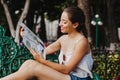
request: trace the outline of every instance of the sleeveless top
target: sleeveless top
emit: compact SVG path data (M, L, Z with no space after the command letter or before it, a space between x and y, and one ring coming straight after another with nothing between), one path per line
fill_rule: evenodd
M76 68L72 71L71 72L70 74L72 74L81 78L84 78L90 76L92 78L93 78L91 70L92 70L93 62L93 60L91 50L90 50L88 54L87 53L79 63ZM66 55L65 53L64 55L62 51L61 50L58 58L59 61L59 64L64 64L68 63L71 57L74 53L71 53L74 51L73 50L67 51ZM76 41L76 43L82 38L82 36L80 39ZM64 59L65 56L65 61Z

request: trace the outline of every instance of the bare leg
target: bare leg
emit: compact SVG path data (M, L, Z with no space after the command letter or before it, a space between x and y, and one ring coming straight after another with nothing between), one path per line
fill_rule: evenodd
M66 75L59 72L51 68L49 68L49 67L39 63L33 60L27 60L27 61L23 63L19 70L16 72L1 79L0 80L30 80L30 78L37 77L38 79L39 80L70 80L70 79L69 75Z
M31 66L31 65L30 61L33 61L31 60L27 60L29 61L24 62L18 71L16 71L16 72L2 78L0 80L30 80L28 79L34 77L33 73L32 73L30 68Z

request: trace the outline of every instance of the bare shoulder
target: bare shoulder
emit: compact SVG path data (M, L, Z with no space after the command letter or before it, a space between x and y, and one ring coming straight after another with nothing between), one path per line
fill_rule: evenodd
M87 39L88 38L82 37L77 43L76 48L79 48L86 51L89 51L90 47L89 43Z
M58 39L60 42L65 40L68 35L63 35Z
M83 36L79 39L79 43L86 43L87 44L88 43L88 39L84 36Z
M88 44L88 41L86 37L82 37L79 41L79 43L83 44L81 43L85 44Z

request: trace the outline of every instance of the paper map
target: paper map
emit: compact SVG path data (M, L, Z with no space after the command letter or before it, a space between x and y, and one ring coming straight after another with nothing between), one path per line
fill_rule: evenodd
M46 54L44 50L45 46L42 40L29 29L25 24L21 22L22 23L19 23L20 26L24 28L24 34L23 39L23 43L29 50L31 48L38 53L42 53L42 54L45 60L46 58Z

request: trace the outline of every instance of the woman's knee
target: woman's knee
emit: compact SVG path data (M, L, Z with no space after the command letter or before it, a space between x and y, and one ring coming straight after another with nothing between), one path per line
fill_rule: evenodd
M36 62L35 60L29 59L30 60L26 60L22 65L30 65Z
M35 65L39 62L37 62L34 60L27 60L21 65L20 69L27 69L25 68L29 69L35 67Z
M18 72L23 72L27 74L28 72L29 74L29 75L33 77L34 76L38 76L38 72L40 74L43 72L45 65L42 64L34 60L29 60L25 61L19 69Z
M31 60L27 60L21 65L20 69L21 68L33 69L39 67L40 68L44 67L44 65L34 60L29 59Z

